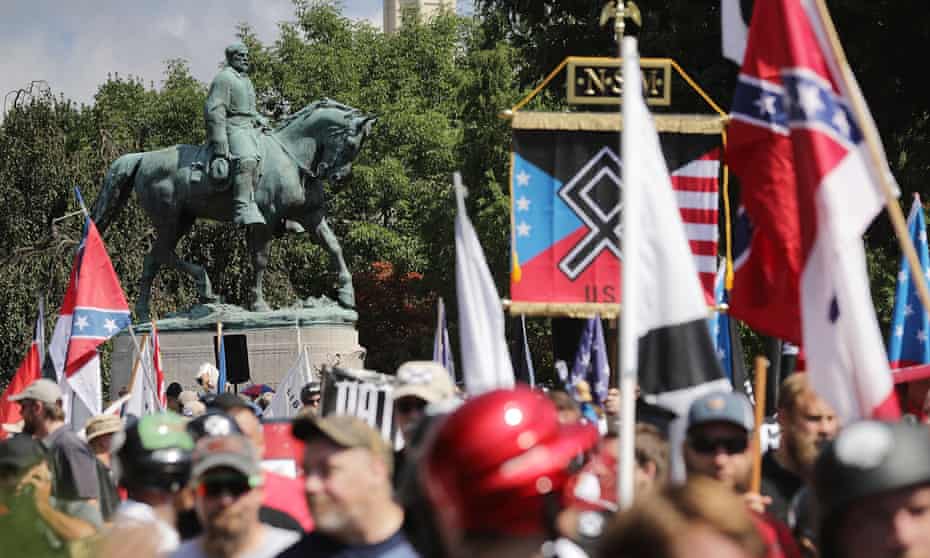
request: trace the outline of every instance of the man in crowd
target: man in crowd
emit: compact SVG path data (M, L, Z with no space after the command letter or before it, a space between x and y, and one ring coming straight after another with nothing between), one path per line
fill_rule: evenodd
M448 413L458 401L452 379L447 369L435 361L409 361L398 367L397 376L398 384L393 393L394 405L394 420L404 440L404 448L394 454L394 482L398 500L404 508L405 519L403 529L411 543L423 557L439 556L441 549L437 536L437 527L435 523L435 515L424 493L419 472L419 462L422 451L422 444L434 421L441 419L440 414Z
M839 426L835 412L811 387L806 374L800 373L789 376L781 385L778 400L778 421L781 431L779 448L766 453L762 462L762 478L761 493L772 500L765 510L784 522L788 522L788 511L792 500L803 485L812 480L814 464L822 447L836 436Z
M455 388L448 371L439 363L432 361L412 361L402 364L397 371L397 386L393 392L394 410L394 420L407 443L412 443L414 430L419 422L426 414L425 407L450 400L455 397Z
M176 413L180 414L182 410L182 405L179 399L179 397L183 390L182 386L177 382L173 382L166 388L166 405L168 409Z
M522 387L511 390L496 390L469 399L440 424L425 451L421 467L427 492L437 514L447 556L480 558L504 556L518 558L537 556L543 546L556 532L556 518L561 506L561 493L578 458L596 444L598 437L597 427L589 424L560 424L558 412L554 404L541 393Z
M89 446L77 436L65 422L61 390L55 382L43 378L35 381L20 393L8 399L19 402L24 422L24 432L43 442L49 452L49 462L53 475L52 495L61 503L61 508L67 513L78 516L94 524L101 524L101 518L98 501L100 494L96 460Z
M741 495L749 508L754 512L757 527L768 548L767 558L799 556L799 551L786 525L775 518L763 513L769 498L748 491L752 462L752 452L750 439L754 426L753 410L747 398L743 394L718 392L706 395L694 401L689 410L686 438L682 450L688 477L701 476L716 480Z
M96 466L100 490L99 506L103 520L109 520L119 504L120 500L112 470L111 456L110 452L112 437L123 428L120 417L112 415L99 415L90 419L85 426L85 437L96 459Z
M198 371L195 376L195 381L201 388L201 396L207 396L216 394L219 372L215 366L211 363L205 361L198 369Z
M313 523L307 507L307 502L303 495L303 484L299 481L271 471L263 471L263 490L264 494L262 519L275 526L289 528L293 526L301 530L310 532L313 528ZM251 441L259 456L264 455L265 448L264 431L260 421L249 404L233 394L220 394L214 401L214 407L224 412L235 421L242 433ZM288 525L269 516L268 510L276 510L289 518Z
M114 523L117 531L145 527L158 532L158 550L162 554L174 551L180 542L175 526L177 517L174 502L176 496L187 483L190 475L193 440L186 430L184 418L170 412L144 416L127 425L114 439L112 448L114 467L117 473L119 485L127 491L127 499L120 504L114 515Z
M300 415L294 422L293 435L305 442L304 465L307 499L317 529L280 555L285 558L309 558L363 556L368 557L413 558L418 556L400 530L404 519L403 509L393 500L391 479L393 463L392 452L379 433L359 418L347 416L332 416L321 418L308 413Z
M45 449L40 442L27 435L18 435L0 442L0 540L4 546L1 555L27 557L68 556L65 545L92 536L97 528L89 522L61 511L59 502L51 495L52 481L51 472L47 466ZM85 502L80 505L91 506Z
M208 436L198 441L194 451L191 475L197 512L203 531L201 535L182 544L172 556L176 558L271 558L298 540L300 534L261 523L259 519L259 510L263 498L262 473L257 453L248 439L240 435Z
M930 556L930 437L924 425L862 421L849 426L839 433L834 442L825 448L815 467L815 489L820 518L820 555L824 558L913 558Z
M555 405L557 409L560 423L565 424L575 424L580 421L582 416L580 406L566 391L559 389L554 389L547 392L547 396Z
M300 393L300 398L302 405L302 412L309 412L315 414L320 414L321 394L321 386L319 382L315 381L311 381L303 386Z

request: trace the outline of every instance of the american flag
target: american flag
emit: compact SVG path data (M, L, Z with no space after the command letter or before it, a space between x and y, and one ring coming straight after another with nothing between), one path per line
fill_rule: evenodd
M671 183L676 196L682 220L705 296L711 304L714 299L714 286L717 269L718 239L719 191L720 149L713 149L700 157L687 163L671 173Z

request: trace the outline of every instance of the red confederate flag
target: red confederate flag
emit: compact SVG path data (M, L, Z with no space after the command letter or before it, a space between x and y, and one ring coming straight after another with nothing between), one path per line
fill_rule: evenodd
M39 311L35 326L34 337L25 356L21 362L11 381L0 398L0 425L13 425L21 420L20 408L18 403L9 401L9 397L19 393L36 380L41 378L41 373L44 348L44 308L40 300ZM0 428L0 439L7 438L7 433L5 429Z
M50 345L50 352L63 393L64 402L71 414L70 420L75 429L80 429L87 417L102 413L98 346L130 324L130 314L122 289L102 240L92 220L88 218L85 227L84 236L76 254L70 278Z
M833 405L845 422L861 417L891 418L900 414L871 300L861 235L884 204L877 181L878 173L889 173L886 162L878 169L869 162L862 129L875 129L871 119L857 123L851 108L852 99L862 97L854 80L843 81L843 71L828 44L824 25L812 0L773 0L756 3L746 53L735 94L727 155L729 163L743 183L742 203L751 229L748 249L737 256L735 281L730 300L732 315L761 332L805 346L811 380L816 390Z

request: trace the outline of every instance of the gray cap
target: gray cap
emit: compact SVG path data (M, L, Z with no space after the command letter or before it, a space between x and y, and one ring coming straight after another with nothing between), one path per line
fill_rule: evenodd
M256 450L247 437L237 434L205 437L198 441L193 454L191 478L196 480L209 470L217 468L231 468L250 478L254 486L261 483L262 471Z
M701 397L692 403L688 415L688 430L703 424L714 423L730 423L742 428L748 432L752 431L754 427L754 418L752 406L745 395L738 393L716 392Z
M851 503L866 497L918 485L930 483L930 436L925 425L871 421L861 421L845 427L832 443L823 450L815 466L815 490L826 516L845 508Z
M867 420L846 426L829 445L823 449L815 465L814 488L819 515L819 539L820 555L826 558L839 558L846 555L843 542L838 535L847 509L856 504L869 505L868 498L907 489L930 485L930 437L926 425L882 422Z
M28 399L42 402L51 405L62 399L62 392L58 385L54 382L48 379L40 378L28 386L21 392L8 398L11 401L18 401Z

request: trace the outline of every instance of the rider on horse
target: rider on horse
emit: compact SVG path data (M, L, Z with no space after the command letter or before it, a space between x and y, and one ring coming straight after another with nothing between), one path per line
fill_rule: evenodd
M211 178L216 182L225 183L232 172L234 222L238 224L266 224L254 200L254 189L257 181L259 155L256 128L268 129L268 121L257 112L255 89L247 74L249 68L248 51L244 43L238 42L228 46L225 50L227 64L212 81L205 105L205 116L208 146L213 150L209 170Z

